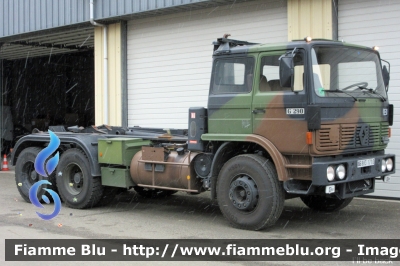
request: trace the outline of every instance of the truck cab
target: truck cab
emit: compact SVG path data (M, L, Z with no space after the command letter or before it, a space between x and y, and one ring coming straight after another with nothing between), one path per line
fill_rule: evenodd
M314 40L310 38L283 44L255 44L221 38L215 44L215 48L208 106L208 131L200 138L215 145L230 143L228 150L236 150L237 154L250 153L256 154L271 161L276 171L278 179L285 191L286 198L300 196L306 205L314 209L325 211L339 210L349 204L353 197L363 195L374 191L376 179L384 179L394 172L395 156L384 152L390 137L390 126L393 121L393 106L389 104L387 92L389 74L386 66L382 67L380 56L375 49L328 40ZM246 201L246 197L230 197L226 200L237 209L243 211L243 207L239 208L234 202ZM246 190L232 178L228 185L233 189L228 193ZM218 183L219 176L210 180ZM215 172L222 173L215 166ZM246 211L254 211L249 206ZM253 185L252 181L244 185Z

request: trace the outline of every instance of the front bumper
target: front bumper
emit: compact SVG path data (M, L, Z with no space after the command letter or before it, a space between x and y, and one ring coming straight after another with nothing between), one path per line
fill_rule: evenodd
M334 194L340 198L345 198L352 197L374 192L375 186L375 178L382 178L388 175L395 173L395 154L385 154L381 152L371 154L367 155L340 157L318 157L314 158L312 166L312 181L311 185L315 188L335 185L335 190ZM328 166L337 166L341 164L344 165L346 170L346 175L344 179L340 180L336 178L332 181L327 180L327 170ZM386 159L391 157L393 161L393 170L382 172L381 168L382 160ZM373 165L361 167L359 162L369 159L374 159L374 163ZM322 191L313 189L309 192L316 191Z

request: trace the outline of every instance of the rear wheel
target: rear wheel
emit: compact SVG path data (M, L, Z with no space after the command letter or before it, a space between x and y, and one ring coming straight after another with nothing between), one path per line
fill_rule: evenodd
M278 179L274 165L268 160L261 156L257 155L240 155L231 159L224 165L219 174L217 182L217 196L219 208L225 217L234 227L251 230L260 230L266 227L274 225L279 218L282 212L284 204L284 192L281 184Z
M52 173L49 177L45 177L38 174L35 170L34 163L36 158L38 154L42 149L38 147L30 147L23 150L19 155L16 163L15 170L15 179L19 193L26 202L30 202L29 195L29 191L33 184L41 180L48 180L52 185L45 184L41 186L41 189L39 189L37 195L38 199L42 199L42 195L46 194L44 188L55 190L55 173Z
M308 207L314 210L321 211L329 212L341 210L342 209L349 205L353 198L340 199L336 198L329 198L321 196L311 195L309 196L302 196L301 199Z
M100 177L93 177L91 176L89 160L85 154L79 149L74 148L66 151L61 156L56 172L57 187L61 197L68 207L79 209L94 207L100 200L102 196L103 190Z

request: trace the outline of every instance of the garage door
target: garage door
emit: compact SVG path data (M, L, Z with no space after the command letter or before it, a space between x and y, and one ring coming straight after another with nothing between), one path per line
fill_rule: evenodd
M394 124L392 128L392 136L388 147L387 152L396 154L397 158L400 158L400 119L398 116L400 109L400 54L398 51L400 35L398 28L400 24L400 1L382 1L370 0L366 1L345 0L341 0L338 7L339 33L339 40L343 40L346 42L359 44L369 46L379 46L382 59L389 60L391 67L391 77L389 93L390 101L395 107L395 111ZM378 182L374 196L396 197L400 199L400 164L396 162L397 173L391 177L391 183L386 183Z
M253 42L287 42L287 8L286 1L255 1L194 11L190 11L169 15L130 21L128 27L128 126L175 128L187 128L187 115L189 107L207 106L207 100L212 61L212 42L226 33L230 33L232 39L246 40Z

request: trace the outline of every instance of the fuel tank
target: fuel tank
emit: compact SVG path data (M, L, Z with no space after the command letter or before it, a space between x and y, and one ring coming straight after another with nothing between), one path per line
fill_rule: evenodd
M156 147L142 147L142 150L136 153L131 162L130 167L130 174L132 179L138 186L162 189L172 189L190 192L200 192L202 188L202 181L196 177L193 165L193 159L199 154L192 152L184 152L170 151L169 153L165 153L165 149Z

